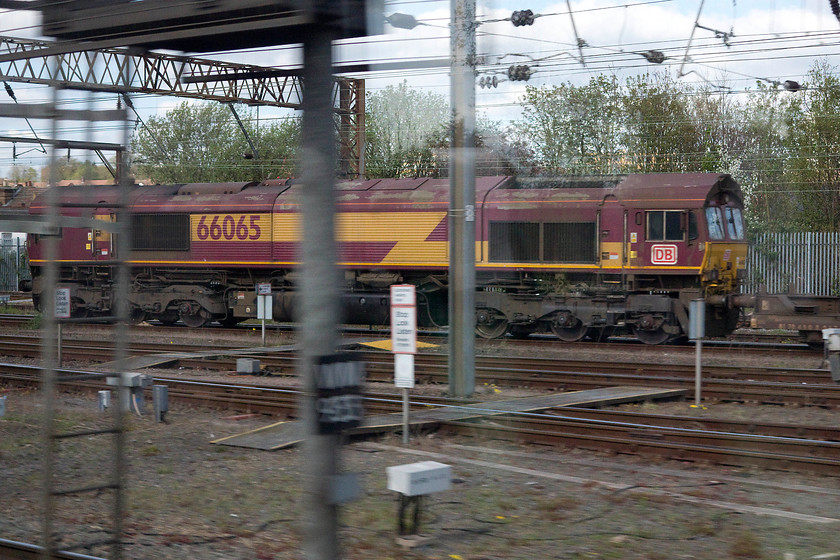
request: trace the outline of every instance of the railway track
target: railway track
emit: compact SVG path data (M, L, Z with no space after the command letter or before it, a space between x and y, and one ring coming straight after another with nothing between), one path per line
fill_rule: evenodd
M485 356L476 356L476 384L480 384L559 391L581 390L613 385L647 385L694 390L694 364L657 364L646 361L633 361L623 357L620 363L573 359ZM840 385L833 383L827 369L721 366L709 365L703 367L702 393L703 399L733 402L746 402L766 404L791 404L830 407L840 407ZM448 384L448 357L443 354L418 354L415 358L415 375L419 383ZM104 341L74 341L65 341L62 346L64 358L93 362L110 360L112 345ZM173 360L178 368L191 370L235 372L237 358L234 347L230 347L231 355L204 358L186 356ZM389 352L356 350L367 364L368 379L372 381L389 382L393 381L393 357ZM3 336L0 340L0 355L37 358L40 351L40 341L37 337ZM264 375L291 376L296 375L297 357L294 352L274 352L260 357ZM206 350L206 346L147 343L132 343L130 351L134 355L182 352L186 354Z
M784 356L797 355L813 358L816 349L798 340L798 333L777 333L737 331L725 339L704 340L704 351L710 355L733 352L775 354ZM620 348L622 353L645 354L666 352L674 354L689 354L694 352L693 343L671 344L652 346L641 343L631 336L621 336L598 342L588 340L572 343L575 349L602 350L606 348ZM569 344L559 341L554 335L537 333L525 338L482 339L477 342L484 348L506 347L527 348L563 347ZM344 339L368 339L372 337L388 338L391 332L385 327L345 327L342 331ZM37 315L0 314L0 326L20 327L32 324ZM204 326L201 331L242 333L261 325L244 323L234 327L224 327L216 323ZM444 329L418 332L419 340L434 344L445 343L448 335ZM149 323L155 331L164 332L168 331L183 332L189 329L181 324L164 326L153 322ZM277 332L293 332L297 326L286 323L268 323L267 330ZM73 323L73 328L97 327L97 324Z
M683 461L706 462L733 466L753 466L795 472L811 472L840 476L840 428L717 420L613 411L559 408L536 414L496 416L478 421L442 422L444 432L526 442L659 457ZM296 389L254 384L224 383L180 379L164 376L154 376L154 383L168 385L170 400L245 413L258 413L287 418L295 417L299 394ZM399 413L402 402L397 394L367 392L365 399L366 412L370 414ZM40 383L39 369L34 366L2 364L2 380L36 386ZM64 369L59 372L63 384L92 392L104 388L104 379L90 379L90 372ZM477 401L422 397L412 399L411 405L414 410L435 406L463 406ZM485 404L492 410L492 401Z
M45 556L44 550L41 546L15 541L0 538L0 558L7 560L42 560ZM48 558L56 560L106 560L104 558L69 552L58 551L48 556Z

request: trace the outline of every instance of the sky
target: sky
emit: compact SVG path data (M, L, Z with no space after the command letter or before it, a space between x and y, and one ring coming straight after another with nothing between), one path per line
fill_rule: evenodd
M659 71L688 82L700 82L732 96L756 88L756 82L781 83L786 80L805 81L808 72L819 59L837 67L840 53L840 22L832 13L829 0L587 0L516 2L505 0L478 0L477 5L477 49L476 106L480 116L506 124L520 117L525 85L550 87L564 83L583 84L598 75L617 75L620 81L641 73ZM450 1L427 0L385 1L385 16L397 13L412 14L421 25L410 30L387 27L384 35L341 41L334 49L337 64L385 63L450 57ZM373 92L405 80L409 87L449 96L449 67L371 72L352 76L365 79L367 90ZM282 68L298 66L302 55L297 45L234 52L200 53L198 57ZM41 38L37 12L0 10L0 36ZM15 161L9 144L0 144L0 177L8 176L12 164L41 168L47 157L19 144ZM31 137L30 124L39 136L48 137L53 133L48 121L0 119L0 135ZM57 131L62 139L117 142L121 139L112 125L89 131L74 125ZM133 98L142 118L163 114L181 102L180 98L148 95ZM49 101L50 88L9 81L20 103ZM527 82L507 80L508 66L527 64L534 73ZM509 21L513 11L527 9L535 14L534 24L516 27ZM661 65L650 62L642 55L655 49L667 57ZM261 118L282 118L290 113L266 108L260 111ZM479 88L478 81L496 76L497 87ZM113 109L114 95L94 98L102 103ZM95 160L95 156L80 152L73 157ZM1 89L2 104L11 101ZM0 64L1 75L9 66Z

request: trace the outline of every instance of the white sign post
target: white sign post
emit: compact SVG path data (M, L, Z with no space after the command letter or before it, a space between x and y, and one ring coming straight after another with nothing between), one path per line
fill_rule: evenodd
M71 297L69 288L56 288L55 293L55 300L54 317L57 319L70 318L71 314ZM60 368L62 364L62 324L59 320L57 323L57 363Z
M409 440L409 389L414 386L414 355L416 351L416 291L414 285L392 285L390 289L391 297L391 328L392 350L395 360L395 386L402 389L403 397L403 443L407 444Z
M266 334L265 327L267 319L273 319L273 311L271 291L271 284L256 284L257 298L257 318L261 320L262 342L262 346L264 347L266 343Z

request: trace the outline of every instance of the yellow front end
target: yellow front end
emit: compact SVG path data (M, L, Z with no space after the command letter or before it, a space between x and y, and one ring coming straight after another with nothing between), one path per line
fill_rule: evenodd
M741 242L706 242L704 256L700 271L703 288L707 295L728 294L737 291L741 279L746 265L746 259L748 247L747 243Z

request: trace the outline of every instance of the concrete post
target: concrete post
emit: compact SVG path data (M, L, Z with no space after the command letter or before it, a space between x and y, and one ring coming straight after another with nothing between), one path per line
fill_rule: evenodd
M475 31L475 0L457 0L452 3L451 20L451 38L452 60L451 77L452 133L450 155L450 199L449 222L450 231L449 312L449 373L450 395L457 397L469 397L475 390L475 185L475 60L476 54Z

